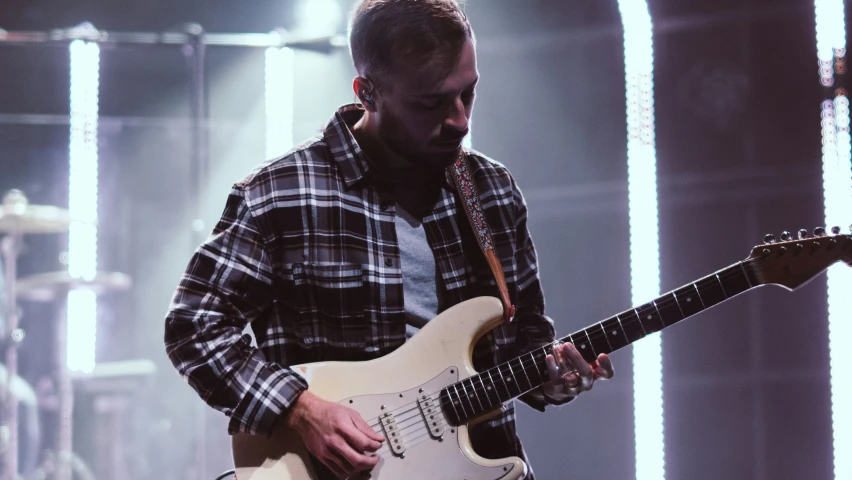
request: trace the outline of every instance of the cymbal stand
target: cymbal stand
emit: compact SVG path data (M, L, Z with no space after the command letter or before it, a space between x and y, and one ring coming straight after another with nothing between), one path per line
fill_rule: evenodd
M23 332L18 329L18 316L15 285L17 274L17 259L22 243L22 235L18 232L12 232L0 240L0 248L4 261L4 272L7 291L8 305L6 314L8 321L0 330L0 334L6 347L5 358L8 375L7 385L12 385L13 380L17 373L17 346L23 339ZM2 453L4 468L0 477L4 480L18 480L18 400L10 387L1 393L5 398L2 419Z
M57 373L56 377L58 389L59 409L59 421L58 436L56 446L57 460L55 480L72 480L73 432L73 420L74 398L72 381L67 363L68 321L68 294L66 290L63 295L59 296L57 316L57 339L56 349Z

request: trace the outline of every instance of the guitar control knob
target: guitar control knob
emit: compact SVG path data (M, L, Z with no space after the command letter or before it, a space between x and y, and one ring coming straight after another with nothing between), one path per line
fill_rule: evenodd
M781 240L786 242L792 240L792 234L788 231L784 231L781 235Z
M816 227L814 230L814 236L825 236L826 232L825 228L823 227Z
M840 234L841 229L840 228L839 226L833 226L831 229L832 234L836 235Z
M798 232L798 239L804 239L808 237L808 231L804 229L800 229Z
M775 243L775 236L772 234L766 234L764 238L764 243L769 244Z

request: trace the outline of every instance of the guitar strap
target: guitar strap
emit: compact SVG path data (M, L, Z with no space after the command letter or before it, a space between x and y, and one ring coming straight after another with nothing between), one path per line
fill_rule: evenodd
M503 307L503 317L506 324L510 323L515 314L515 308L511 303L502 267L494 249L491 233L483 214L479 197L472 176L468 156L463 149L459 149L458 158L452 166L452 175L466 214L479 245L494 275Z

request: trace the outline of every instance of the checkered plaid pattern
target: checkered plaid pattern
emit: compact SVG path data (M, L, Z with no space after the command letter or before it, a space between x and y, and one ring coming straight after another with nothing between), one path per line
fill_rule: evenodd
M340 108L321 134L280 158L263 163L233 187L222 216L210 237L196 250L174 296L166 321L165 340L167 352L178 371L208 404L230 416L229 431L267 434L307 385L288 365L331 360L363 360L384 356L406 341L401 265L394 219L395 202L390 189L377 179L347 126L355 123L362 112L352 105ZM471 171L517 313L512 324L499 326L479 341L474 352L474 365L481 370L554 340L553 322L544 315L544 300L539 281L536 253L527 228L527 209L520 191L504 165L470 151ZM448 172L422 222L438 268L441 311L467 299L485 295L499 297L495 281L474 236ZM513 404L508 404L500 415L469 430L475 447L482 456L524 455L515 433ZM546 403L537 391L521 399L541 411ZM250 324L259 343L256 350L241 332Z

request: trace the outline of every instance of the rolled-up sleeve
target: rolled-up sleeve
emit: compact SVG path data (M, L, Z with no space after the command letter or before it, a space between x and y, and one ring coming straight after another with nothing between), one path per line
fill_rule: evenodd
M237 184L231 191L223 214L212 234L194 253L174 295L165 322L165 343L167 354L179 373L207 404L230 416L229 433L269 434L277 421L307 387L307 382L290 368L266 361L260 351L251 346L248 335L242 336L243 329L271 305L273 290L273 269L258 220L253 216L243 185Z

